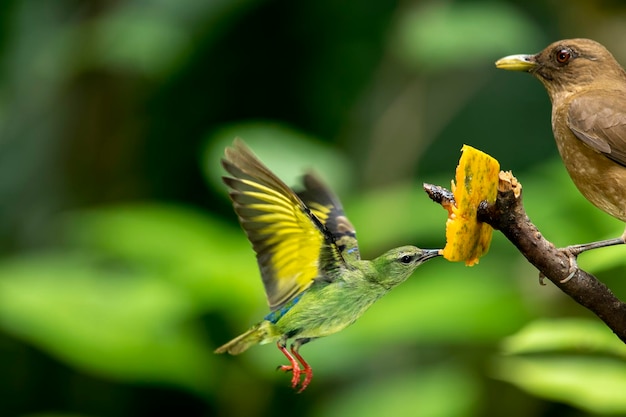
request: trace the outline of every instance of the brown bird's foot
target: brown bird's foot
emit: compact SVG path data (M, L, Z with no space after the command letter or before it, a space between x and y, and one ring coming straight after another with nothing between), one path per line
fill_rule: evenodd
M576 260L577 255L569 251L568 248L559 249L568 256L569 263L570 263L568 276L558 282L565 283L572 279L578 269L577 258ZM546 276L541 272L539 274L539 283L542 287L546 285L545 280Z
M570 274L559 282L565 283L572 279L578 269L577 258L580 254L589 250L605 247L618 245L626 243L626 230L621 237L617 238L588 243L586 244L572 245L560 250L568 256L570 264Z
M302 374L306 375L298 391L299 394L304 391L312 380L313 376L312 368L310 366L294 348L292 345L291 350L292 354L287 351L286 347L279 342L276 344L283 354L288 358L290 365L282 365L276 369L285 372L292 372L292 376L291 385L294 390L300 383L300 379ZM298 359L303 367L303 369L299 366Z
M575 258L568 255L568 257L570 264L570 269L569 267L570 274L565 278L559 281L559 282L564 283L568 282L575 274L578 269L577 262ZM545 282L546 277L541 271L539 274L539 285L543 286L547 285Z
M569 246L565 249L569 252L576 257L582 253L591 250L599 248L618 245L626 243L625 239L626 231L625 234L618 238L610 239L584 244L575 245Z
M569 275L563 279L558 282L562 283L565 283L571 280L574 276L578 269L577 259L578 253L577 253L570 251L569 246L568 248L562 249L561 249L568 257L570 265L569 268Z

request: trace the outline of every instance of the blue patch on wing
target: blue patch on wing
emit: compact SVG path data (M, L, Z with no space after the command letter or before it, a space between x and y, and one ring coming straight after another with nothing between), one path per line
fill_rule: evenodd
M299 294L289 302L284 305L284 306L277 310L273 311L264 317L264 320L270 321L273 325L285 314L300 300L303 293Z

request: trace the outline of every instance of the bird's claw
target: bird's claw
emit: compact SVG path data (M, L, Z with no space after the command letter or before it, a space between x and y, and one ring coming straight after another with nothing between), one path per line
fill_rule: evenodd
M313 377L312 367L308 366L304 369L305 376L304 380L302 382L301 387L298 393L300 393L306 389Z
M300 377L302 372L300 368L297 364L293 365L283 365L278 367L277 369L284 372L292 372L292 378L291 382L292 388L296 388L300 381Z
M565 283L571 280L574 276L578 269L577 265L573 267L570 264L570 274L565 278L559 281L561 283ZM576 262L574 259L573 263L576 264ZM571 259L570 257L570 261L571 263Z
M575 250L571 250L572 247L568 247L560 250L568 257L569 263L569 272L568 276L558 281L561 283L565 283L571 280L574 276L578 270L577 258L578 254ZM546 286L545 281L546 275L540 271L539 276L539 285Z
M559 281L561 283L565 283L572 279L578 270L577 258L580 254L589 250L610 246L625 244L626 242L626 230L623 235L618 238L611 239L583 244L568 246L560 251L568 256L570 264L570 274L565 278Z
M301 384L300 389L296 392L300 393L304 391L307 387L311 381L313 376L312 369L309 367L305 367L305 369L301 369L297 364L293 365L286 365L278 366L276 369L285 372L292 372L292 377L291 384L293 389L296 389L300 382L300 378L304 372L305 377Z
M292 377L291 384L293 389L296 389L300 383L300 379L303 373L306 375L300 386L300 389L296 392L300 393L304 391L312 380L313 376L312 368L308 364L297 351L297 345L291 348L293 355L288 352L284 343L278 341L277 346L290 362L290 365L286 365L278 366L277 369L286 372L292 372ZM298 360L302 363L303 368L300 367Z
M571 280L574 276L578 270L577 258L578 254L576 250L572 250L569 247L561 250L568 256L569 264L569 272L568 276L558 282L565 283Z

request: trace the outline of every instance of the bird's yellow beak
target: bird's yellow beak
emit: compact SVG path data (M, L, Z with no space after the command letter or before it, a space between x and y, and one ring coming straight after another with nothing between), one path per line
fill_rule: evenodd
M517 55L512 55L504 57L495 62L496 68L513 71L530 71L536 67L537 65L533 55L524 55L521 54Z

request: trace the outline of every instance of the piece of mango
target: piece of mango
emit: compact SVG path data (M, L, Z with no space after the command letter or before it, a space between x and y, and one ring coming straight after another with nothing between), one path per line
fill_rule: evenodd
M500 167L498 161L486 154L468 145L464 145L462 149L462 155L456 170L456 180L452 182L452 189L456 204L446 206L449 214L446 224L446 245L442 252L444 258L452 262L464 261L468 267L478 263L480 257L487 253L490 245L493 230L490 225L477 221L477 211L479 203L485 200L490 203L495 202L499 178Z

